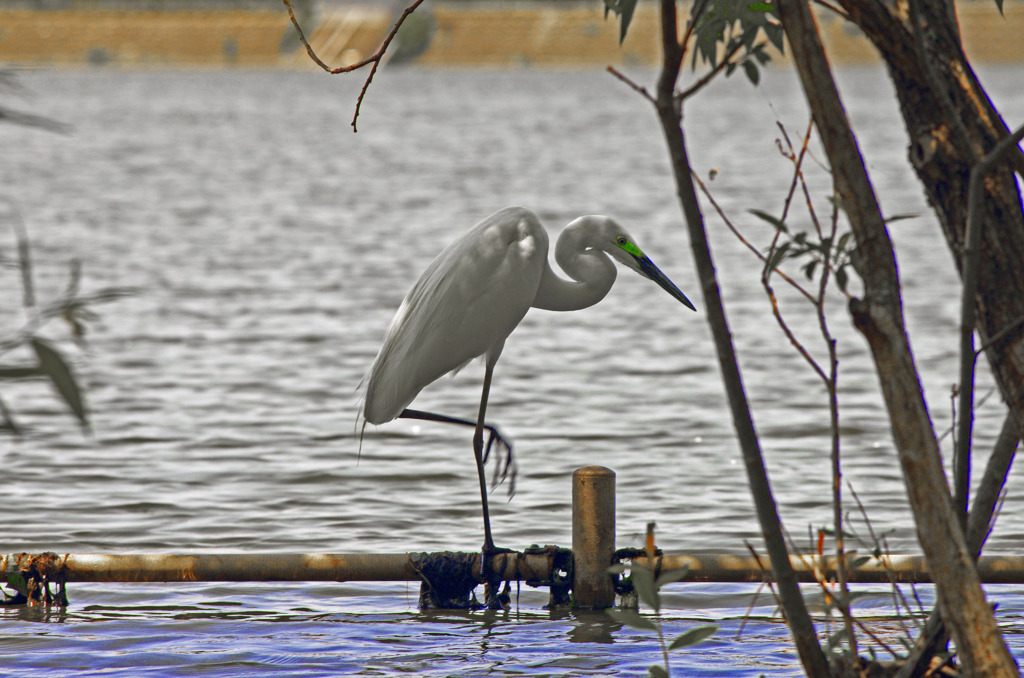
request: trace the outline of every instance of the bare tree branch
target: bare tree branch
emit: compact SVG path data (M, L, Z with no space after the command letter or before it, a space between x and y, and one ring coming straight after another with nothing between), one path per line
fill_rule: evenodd
M614 66L608 65L607 71L637 92L651 103L656 105L656 100L644 86L640 85L619 71Z
M357 132L357 121L362 103L369 86L388 48L404 22L424 0L416 0L404 10L397 20L391 31L385 38L376 52L368 58L348 66L341 66L333 68L324 62L314 51L304 34L295 15L290 0L283 0L292 22L307 53L314 62L330 74L347 73L371 65L369 73L358 96L351 125L353 132Z

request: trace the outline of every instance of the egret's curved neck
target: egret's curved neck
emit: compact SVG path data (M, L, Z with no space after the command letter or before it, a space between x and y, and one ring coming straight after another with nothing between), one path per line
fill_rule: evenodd
M615 266L607 255L595 247L585 223L578 220L568 225L559 236L555 250L555 261L573 280L566 280L558 276L545 262L538 290L532 306L541 309L557 311L570 311L585 308L595 304L605 297L614 283L616 276Z

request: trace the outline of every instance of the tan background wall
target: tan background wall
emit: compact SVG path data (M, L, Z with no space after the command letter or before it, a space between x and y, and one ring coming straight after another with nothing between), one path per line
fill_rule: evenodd
M194 66L313 67L304 53L281 49L294 46L291 24L282 5L280 12L269 9L245 10L114 11L109 9L76 9L60 11L0 10L0 62L15 63L152 65L175 64ZM624 45L618 45L618 23L613 16L605 21L601 4L595 0L578 4L500 5L469 6L428 3L437 27L429 48L416 63L439 66L475 66L538 65L564 67L655 63L659 55L656 19L651 3L640 5ZM317 25L305 28L320 56L333 66L370 55L391 26L392 16L373 6L349 6L322 12ZM1024 62L1024 3L1006 2L1004 19L989 0L958 3L966 50L978 62ZM857 63L878 61L872 49L855 28L830 15L821 14L821 25L834 63Z

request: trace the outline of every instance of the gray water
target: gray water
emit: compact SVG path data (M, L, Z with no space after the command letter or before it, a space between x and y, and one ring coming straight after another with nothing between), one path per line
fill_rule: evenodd
M401 421L369 429L358 452L356 387L375 354L390 317L417 275L443 246L482 217L507 204L535 209L553 233L579 214L607 213L628 227L652 259L702 308L662 141L647 102L604 72L385 70L367 94L357 135L348 127L361 78L279 72L30 72L20 77L35 97L22 105L74 125L70 137L0 126L0 196L25 221L32 240L39 297L60 294L71 258L81 259L85 291L113 285L138 287L136 295L98 309L84 350L75 347L58 321L45 330L73 361L87 395L95 433L84 436L43 383L4 383L1 395L29 434L0 440L3 474L1 552L391 552L477 549L483 540L468 431ZM618 545L638 545L646 522L654 519L665 551L740 552L760 538L703 314L694 314L637 276L625 272L602 304L571 314L532 311L506 344L491 392L489 415L515 443L520 471L514 498L496 489L491 504L496 541L508 547L570 543L570 475L579 465L602 464L618 471ZM660 655L649 634L613 629L601 620L544 612L545 593L524 589L511 614L419 614L415 586L362 584L126 585L73 585L68 611L0 610L0 665L5 675L293 675L421 673L427 675L638 675ZM781 512L795 540L830 522L827 410L822 385L780 334L759 285L760 266L705 204L727 308ZM950 426L950 388L956 377L958 287L949 253L904 157L905 136L883 71L850 69L840 73L844 94L886 213L918 216L893 223L911 338L937 430ZM717 84L688 106L686 121L693 160L725 211L756 244L766 246L773 230L746 210L780 210L791 168L775 149L777 118L798 139L808 120L793 74L770 69L757 91L738 78ZM919 551L870 358L837 296L830 325L839 339L844 471L894 553ZM671 634L713 619L725 628L714 641L675 659L683 675L797 673L786 629L762 597L738 640L734 638L754 593L752 585L680 585L668 597L666 627ZM483 365L475 363L423 391L416 406L472 419L476 411ZM1024 528L1020 475L1016 472L988 553L1020 553ZM1020 68L985 70L982 78L1012 127L1024 117ZM791 324L818 357L824 355L810 309L779 287ZM1024 657L1018 588L993 588L1012 645ZM990 449L1005 411L996 393L978 411L977 449ZM4 269L0 313L7 330L23 322L16 271ZM860 604L884 634L900 632L888 593L881 589ZM813 191L819 213L827 214L828 179L817 171ZM0 252L12 254L13 235L5 226ZM793 225L809 229L804 211Z

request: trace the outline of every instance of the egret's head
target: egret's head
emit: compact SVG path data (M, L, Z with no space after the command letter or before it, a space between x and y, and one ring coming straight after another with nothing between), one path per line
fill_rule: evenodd
M611 219L607 219L602 229L602 249L622 265L635 271L653 281L672 296L692 310L696 311L695 307L690 301L676 286L643 252L629 233Z

